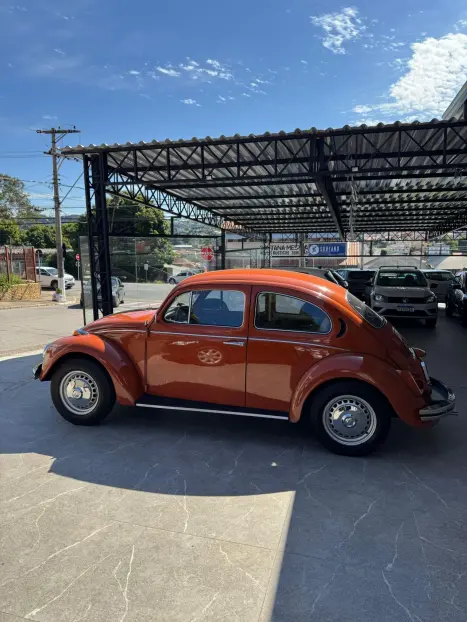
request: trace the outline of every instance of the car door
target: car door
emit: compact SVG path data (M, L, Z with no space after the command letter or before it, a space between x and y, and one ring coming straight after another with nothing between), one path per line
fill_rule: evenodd
M339 321L333 326L331 309L325 306L323 302L305 293L296 293L280 288L263 288L258 286L253 288L251 301L246 390L246 407L288 412L291 398L299 380L309 368L324 358L336 352L331 343Z
M180 400L187 400L241 407L245 406L245 383L247 354L248 316L247 312L251 290L250 286L231 285L222 287L195 288L176 294L159 311L149 331L147 350L147 391L154 395Z
M463 315L464 311L465 299L467 292L467 272L463 272L457 277L458 282L459 282L461 287L457 289L454 289L453 293L455 307L458 314Z
M42 268L40 268L40 280L42 287L50 287L51 281L52 281L52 277L46 269Z

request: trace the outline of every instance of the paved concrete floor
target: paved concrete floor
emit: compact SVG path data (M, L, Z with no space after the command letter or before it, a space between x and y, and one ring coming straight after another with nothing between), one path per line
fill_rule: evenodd
M467 619L467 419L466 330L444 318L434 332L421 327L402 329L412 342L427 349L430 372L451 383L458 395L460 416L448 418L433 430L419 432L396 421L384 449L366 459L350 459L329 454L297 427L279 422L226 417L159 414L118 407L109 421L97 428L77 428L60 419L51 405L47 385L30 380L30 369L38 357L27 356L0 363L0 622L28 619L44 622L116 622L301 621L456 622Z

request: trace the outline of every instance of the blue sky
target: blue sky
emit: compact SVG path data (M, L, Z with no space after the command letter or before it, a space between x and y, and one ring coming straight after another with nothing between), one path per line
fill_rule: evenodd
M322 128L390 120L430 119L441 114L467 77L467 6L464 0L394 0L384 3L367 0L356 3L301 0L239 0L229 3L216 0L162 2L146 0L123 2L80 0L16 0L19 4L0 1L0 172L39 182L50 181L50 159L40 153L47 145L46 137L35 134L34 128L76 125L83 133L66 141L86 144L257 133L313 127ZM36 204L50 205L50 190L45 184L27 184ZM62 184L72 184L81 170L78 165L65 163L62 168ZM68 205L82 205L82 191L72 191Z

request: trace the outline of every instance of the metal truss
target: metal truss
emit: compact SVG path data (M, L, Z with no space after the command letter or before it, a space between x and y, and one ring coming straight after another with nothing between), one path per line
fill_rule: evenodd
M136 203L143 205L160 209L175 216L192 220L218 228L228 228L232 226L229 222L226 222L224 218L181 198L162 191L147 184L140 182L136 182L131 179L126 179L120 174L113 170L109 176L108 184L106 190L108 194L119 197L129 198Z

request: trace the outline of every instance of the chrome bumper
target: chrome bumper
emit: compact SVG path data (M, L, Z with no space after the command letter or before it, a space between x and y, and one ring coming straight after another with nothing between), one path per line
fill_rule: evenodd
M34 379L39 379L42 369L42 364L40 364L35 366L34 365L32 372L33 370L33 375Z
M441 382L433 378L430 378L432 389L431 400L431 404L419 410L419 416L422 421L436 421L445 416L450 415L456 415L455 408L455 394L445 385Z

